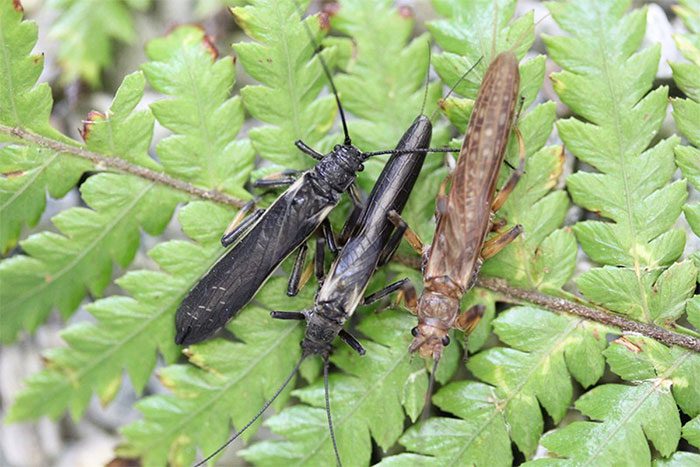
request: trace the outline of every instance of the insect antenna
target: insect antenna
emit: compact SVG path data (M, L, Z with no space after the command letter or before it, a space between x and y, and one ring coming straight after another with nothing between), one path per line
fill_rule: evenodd
M307 354L303 352L301 357L280 387L277 390L271 398L266 402L255 416L241 429L230 438L214 452L193 467L200 467L206 463L218 454L234 441L254 423L276 399L291 381L299 369Z
M388 150L365 152L362 154L366 157L370 157L379 155L394 154L404 154L421 152L432 153L447 153L458 152L460 149L450 148L428 148L424 149L418 148L413 149L397 150ZM464 81L471 71L473 71L479 64L483 58L482 56L465 72L449 90L447 94L443 99L444 100L448 98L459 84ZM435 109L431 114L429 118L431 122L432 122L436 115L438 109ZM426 97L427 95L427 83L426 85Z
M326 412L329 430L335 455L337 464L338 467L342 467L342 464L339 453L336 439L333 427L332 418L330 407L329 384L329 362L327 356L324 360L324 366L323 370L324 374L324 381L325 403Z
M466 78L479 64L483 59L483 55L464 73L460 77L453 85L448 91L446 95L442 100L444 101L449 98L456 88L458 86L463 82ZM439 107L438 106L431 114L430 118L431 122L432 122L437 112Z
M424 91L423 99L420 114L423 115L425 110L426 103L428 94L429 82L430 73L431 59L432 58L431 51L431 46L430 41L426 41L428 56L428 66L426 72Z
M301 22L306 31L310 41L314 48L314 52L318 58L326 76L335 99L339 112L342 124L344 135L344 145L351 145L351 139L349 135L345 114L334 82L328 66L322 55L320 54L321 46L317 43L309 26L303 18L304 13L297 0L293 0L293 3L301 19Z
M424 407L421 419L425 420L429 417L431 406L431 400L434 387L435 380L435 376L440 358L439 356L434 359L432 370L429 379L429 383L427 391L425 397Z

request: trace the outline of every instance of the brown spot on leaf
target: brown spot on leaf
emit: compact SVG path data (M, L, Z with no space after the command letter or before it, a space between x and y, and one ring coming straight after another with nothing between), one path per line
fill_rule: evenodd
M216 60L219 56L219 52L212 37L206 34L203 37L203 43L204 47L208 50L211 56L213 61Z
M44 57L44 54L42 53L40 54L33 55L32 54L31 59L34 64L38 64L42 62Z
M410 7L405 5L400 7L399 7L398 11L400 16L405 19L413 19L415 16L413 9Z
M630 341L625 337L624 336L615 340L614 343L616 343L623 346L628 350L634 353L638 353L642 352L642 348L639 346Z
M323 4L319 17L319 20L323 29L325 24L327 24L327 27L330 28L330 21L333 16L337 15L340 10L340 5L336 2L331 3L327 3Z
M139 467L142 465L139 459L135 459L127 458L117 457L108 462L104 467Z
M13 6L15 10L23 14L24 10L20 0L13 0Z
M25 171L21 170L18 170L14 171L6 172L2 174L4 178L10 179L19 177L25 174Z
M83 121L83 127L79 131L80 135L86 143L90 137L90 133L94 122L106 119L106 115L98 111L93 110L88 113L87 119Z
M53 281L53 277L52 276L47 274L48 275L45 275L44 279L46 283L51 283Z
M326 14L322 11L318 16L319 25L321 30L325 32L326 32L330 31L331 27L330 22L331 16Z

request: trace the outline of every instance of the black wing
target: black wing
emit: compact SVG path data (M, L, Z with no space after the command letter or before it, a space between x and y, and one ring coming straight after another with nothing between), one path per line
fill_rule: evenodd
M178 309L176 317L176 343L186 345L202 341L223 325L238 311L249 302L282 261L311 236L338 201L319 196L314 190L306 174L274 202L240 242L236 243L201 279L191 290Z

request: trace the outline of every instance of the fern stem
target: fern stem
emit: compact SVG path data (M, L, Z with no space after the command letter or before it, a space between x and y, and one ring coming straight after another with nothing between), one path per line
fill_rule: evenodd
M0 124L0 134L4 134L28 143L60 153L64 153L90 161L99 169L103 170L107 168L113 169L155 182L185 193L191 196L225 205L241 208L246 203L242 200L238 199L216 190L206 190L165 174L132 164L123 159L107 156L36 134L18 127L11 127Z
M640 334L670 346L675 345L700 353L700 339L691 335L696 333L683 328L683 333L676 333L656 325L633 320L606 310L594 308L559 297L544 294L536 290L529 290L512 287L503 279L481 277L477 280L476 285L483 288L502 295L504 301L511 303L517 303L526 302L538 305L543 308L556 313L569 313L606 325L618 328L622 331ZM415 269L420 269L421 262L418 257L397 255L393 258L399 263Z
M554 312L560 313L565 312L607 325L616 327L623 331L640 334L670 346L675 345L700 353L700 339L688 335L672 332L654 324L638 322L610 312L593 308L561 298L544 294L535 290L527 290L511 287L502 279L481 278L477 281L477 285L484 288L503 295L510 299L532 303Z

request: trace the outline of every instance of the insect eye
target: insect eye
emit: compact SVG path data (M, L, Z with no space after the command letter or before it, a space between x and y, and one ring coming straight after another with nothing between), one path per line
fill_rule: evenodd
M358 168L358 171L361 172L364 170L364 164L360 164Z
M450 341L450 340L449 336L444 336L442 339L442 345L445 347L449 345Z
M338 151L340 150L342 146L340 145L335 145L334 147L334 151Z
M418 335L418 328L417 326L413 328L412 327L411 332L412 336L415 337Z

